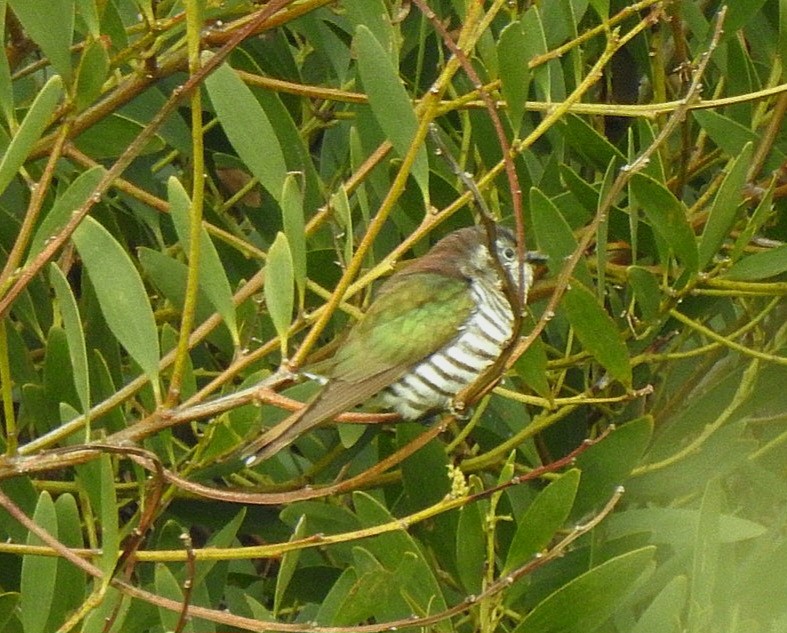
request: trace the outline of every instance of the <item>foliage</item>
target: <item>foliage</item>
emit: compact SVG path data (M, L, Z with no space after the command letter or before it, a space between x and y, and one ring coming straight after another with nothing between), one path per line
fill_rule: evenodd
M190 0L1 0L6 55L0 57L0 250L0 377L4 420L0 473L0 631L34 633L47 631L390 630L481 631L786 631L787 428L785 185L785 3L774 0L511 1L269 0L268 4ZM445 153L474 179L493 214L550 258L532 295L522 334L541 333L515 345L503 380L478 402L466 423L445 414L439 424L328 425L251 470L234 453L315 389L290 377L362 312L374 281L451 229L480 221L465 179L457 175ZM234 406L209 409L220 393ZM435 152L431 124L447 150Z

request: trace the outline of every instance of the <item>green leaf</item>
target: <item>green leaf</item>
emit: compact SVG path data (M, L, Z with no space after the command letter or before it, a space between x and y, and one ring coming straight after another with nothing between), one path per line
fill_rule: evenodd
M787 245L783 245L744 257L723 274L725 278L738 281L754 281L779 275L787 271Z
M157 563L155 567L154 579L156 594L177 602L183 602L184 598L182 589L174 575L167 566L162 563ZM160 622L165 631L172 631L177 628L180 617L180 613L164 607L159 607L158 610ZM188 633L193 633L194 630L191 622L187 621L185 627L178 629Z
M115 158L121 155L143 130L145 123L124 114L113 112L79 134L74 141L79 150L88 155L94 160ZM149 154L160 151L166 146L160 131L145 144L140 154Z
M0 194L2 194L23 165L36 141L40 138L50 121L53 114L63 94L63 80L57 75L50 78L38 93L24 119L5 150L0 159ZM17 0L23 4L27 0Z
M279 202L287 173L286 162L275 131L264 110L249 89L230 66L223 64L207 77L205 85L218 118L234 149L271 196Z
M503 575L526 563L538 552L547 546L559 528L565 523L573 506L580 480L580 471L573 468L551 483L537 495L526 511L517 522L517 528L507 555L503 571Z
M70 372L63 369L70 366L70 352L67 337L65 331L56 325L49 329L44 364L44 385L50 408L46 420L35 420L39 424L44 424L38 427L40 431L49 430L53 424L52 420L57 414L57 404L64 402L69 403L75 408L79 406L79 397L76 392L75 385Z
M16 121L14 109L14 93L10 67L7 55L0 55L0 110L6 121L8 129L13 129L14 125ZM6 0L0 0L0 24L6 25ZM2 32L6 29L2 28L0 32Z
M294 304L294 279L293 264L289 246L285 234L279 232L269 250L265 270L265 277L264 294L267 307L275 328L281 340L282 352L286 352L288 332L291 323Z
M42 556L24 556L22 563L20 586L21 600L21 619L25 633L48 633L47 625L58 588L56 587L58 559L56 557ZM58 538L58 528L55 506L48 492L44 490L40 495L32 518L36 524L54 538ZM25 543L29 546L45 545L43 541L30 532Z
M478 594L482 589L486 559L486 540L484 528L484 520L481 503L476 502L465 505L460 509L458 526L456 532L455 554L458 574L460 580L465 591L471 594Z
M771 215L773 211L773 198L776 185L778 179L772 178L771 182L754 211L749 218L745 228L739 234L732 249L731 250L729 256L733 262L737 262L746 248Z
M75 13L75 7L74 0L58 0L54 3L50 0L8 0L13 11L32 40L38 44L56 71L66 82L70 80L72 71L71 64L71 48L74 27Z
M508 108L508 114L514 133L518 134L521 126L527 99L531 74L528 67L527 44L521 22L513 22L505 27L500 34L497 44L497 52L502 93Z
M306 243L304 211L304 200L298 184L298 177L294 174L288 174L285 180L281 200L281 204L284 233L289 244L293 263L293 273L299 296L298 307L302 310L304 306L307 272Z
M532 222L532 226L539 249L549 257L548 264L551 272L557 275L565 264L565 259L571 255L579 247L570 227L557 207L540 189L532 188L530 192L530 202ZM574 271L574 276L587 287L593 287L593 281L584 259L580 259Z
M20 593L16 592L5 592L0 594L0 631L15 630L11 628L5 629L6 625L15 614L19 612L19 605L21 597Z
M543 398L550 399L552 395L547 377L547 366L548 360L544 343L540 338L536 338L514 364L514 369L516 373L526 384L530 388ZM525 318L525 332L533 326L532 321L529 316Z
M690 604L688 617L689 625L687 630L693 633L702 633L712 627L712 611L708 608L713 602L714 591L716 586L721 554L719 538L719 527L722 499L722 489L718 478L712 478L707 482L701 505L697 527L690 587Z
M380 45L387 53L392 65L397 65L399 53L397 42L397 34L393 27L392 21L387 4L384 0L367 0L364 2L350 3L344 8L352 29L360 25L369 30Z
M99 463L100 474L99 485L99 513L101 528L101 554L99 564L107 579L113 573L118 557L120 542L118 519L118 508L112 464L109 455L102 453Z
M239 336L232 291L219 255L204 226L200 230L200 266L199 285L214 308L221 316L232 337L234 345L239 346ZM180 182L173 176L168 181L168 199L175 229L187 255L190 248L191 200Z
M682 630L681 616L685 608L687 595L687 578L683 576L674 576L654 599L640 617L631 633L677 633Z
M294 549L284 553L281 559L277 576L274 597L274 608L273 612L275 616L281 611L284 595L296 571L302 550L300 549ZM306 517L302 515L291 534L289 541L296 541L306 536Z
M609 0L590 0L591 5L602 20L606 20L609 16Z
M374 117L400 157L405 157L417 133L418 122L410 100L393 65L389 56L370 30L365 25L359 25L355 33L354 44L357 54L357 66L365 90L368 96L370 108ZM422 145L418 150L412 166L412 174L421 189L424 199L428 201L429 169L426 148Z
M80 60L76 90L76 107L78 111L82 111L94 103L96 99L100 96L103 85L108 75L110 64L110 59L104 44L101 40L91 40L86 43Z
M636 174L632 178L631 185L633 193L648 219L654 229L671 248L673 252L690 273L697 273L699 262L696 239L693 231L687 219L687 210L684 204L675 197L665 186L646 175Z
M731 163L728 171L716 195L699 243L699 270L704 269L711 261L728 237L736 219L737 213L743 198L743 189L751 163L753 147L752 143L747 143L743 150Z
M713 141L726 154L730 156L736 156L743 151L744 146L748 143L757 144L760 140L759 135L730 118L720 114L714 110L693 110L692 114L698 123Z
M424 612L438 612L446 608L446 603L438 582L431 567L427 562L415 541L405 530L379 535L364 543L373 556L387 569L395 569L406 555L413 557L410 566L410 576L408 580L408 591L410 599L414 602L415 608ZM391 522L396 520L384 506L366 493L357 492L352 496L357 515L363 527L369 527Z
M146 276L162 295L172 302L177 309L182 310L185 302L185 293L187 282L188 269L184 263L158 251L142 247L138 252L138 258ZM208 335L208 340L214 345L228 353L232 353L232 342L230 336L225 328L217 328ZM215 309L200 286L197 299L196 318L198 322L203 322L211 316Z
M101 166L96 166L79 175L56 200L41 222L32 239L28 256L28 262L42 251L48 239L55 235L66 225L74 210L80 208L87 200L107 171Z
M76 390L82 407L82 413L87 413L90 408L90 385L86 346L82 322L77 304L68 282L65 276L57 265L53 263L50 266L50 280L55 291L59 305L68 344L69 355L71 362L71 372ZM86 434L89 440L89 426Z
M57 583L58 589L53 607L54 622L61 622L65 620L67 614L80 607L84 602L87 577L86 573L69 561L58 558ZM77 503L73 495L67 493L59 496L55 502L58 524L58 540L69 548L84 548L81 520Z
M158 365L160 358L156 324L143 283L132 261L124 249L105 228L89 215L82 222L71 237L74 242L92 282L103 315L110 329L130 355L139 365L150 381L158 400L160 396L159 373Z
M572 516L578 519L599 505L607 501L617 486L622 485L631 472L639 463L650 441L653 423L650 417L645 416L631 421L618 428L602 441L592 446L576 458L576 465L583 473Z
M352 215L346 189L344 186L339 186L336 192L330 196L330 205L337 223L342 230L344 239L344 250L343 255L346 262L350 261L352 257L354 244L353 239L354 233L353 228Z
M613 514L605 524L606 531L608 538L613 539L636 533L650 533L652 544L667 544L675 548L691 546L695 543L701 515L699 510L689 508L653 507L651 508L632 508ZM719 516L719 527L718 540L722 543L734 543L762 536L768 529L760 524L745 518L723 514Z
M101 36L101 27L97 8L96 4L96 0L76 0L78 13L81 18L85 23L91 36L96 39Z
M585 119L573 114L569 114L562 120L565 127L565 140L572 148L600 171L605 172L609 169L610 164L624 164L626 160L622 152L591 126Z
M625 553L609 560L577 577L550 595L529 612L512 633L592 633L617 611L626 595L630 593L634 586L648 571L655 553L655 547L646 547Z
M210 537L205 547L223 549L229 548L235 540L238 532L247 514L245 506L229 521ZM201 584L207 581L211 572L220 561L207 559L196 562L196 573L194 579L195 584Z
M640 308L643 320L647 322L651 322L658 316L661 298L661 294L659 282L655 275L646 268L637 266L629 266L626 271L628 282L633 291L637 302Z
M358 582L358 577L356 571L352 566L348 566L334 583L321 602L317 615L316 621L327 624L338 625L341 619L351 609L355 596L355 587Z
M524 47L525 63L532 58L548 52L548 46L545 32L538 6L534 5L529 7L522 17L520 21L524 36L522 43ZM552 73L553 65L546 63L534 69L532 75L532 82L536 85L538 97L545 101L552 101Z
M565 294L561 304L579 340L583 346L610 374L613 378L619 381L627 388L632 385L632 373L628 350L619 333L614 322L599 303L594 295L584 287L574 285Z
M443 499L450 491L450 483L446 475L448 466L450 462L443 446L437 440L432 440L428 444L406 458L402 463L402 478L405 492L412 507L420 509L427 507ZM414 439L424 431L422 425L416 423L404 424L396 424L396 440L398 446L404 446Z

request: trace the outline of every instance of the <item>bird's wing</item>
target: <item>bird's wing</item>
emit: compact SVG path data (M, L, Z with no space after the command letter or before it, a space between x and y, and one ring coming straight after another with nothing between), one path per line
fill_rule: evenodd
M367 312L353 328L335 356L329 379L355 384L372 379L379 373L390 379L383 386L390 384L406 370L447 344L458 335L460 326L467 321L474 307L467 280L432 273L400 274L392 278L383 286ZM356 402L361 402L381 389L377 384L375 389L361 389L364 395ZM388 371L394 367L401 367L401 373L391 379Z

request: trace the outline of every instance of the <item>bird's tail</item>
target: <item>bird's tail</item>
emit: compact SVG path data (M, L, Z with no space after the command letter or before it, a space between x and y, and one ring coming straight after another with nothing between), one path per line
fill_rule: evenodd
M308 405L299 411L294 413L268 430L246 447L241 454L241 458L247 466L251 467L269 458L287 446L308 430L320 424L323 420L322 416L315 415Z

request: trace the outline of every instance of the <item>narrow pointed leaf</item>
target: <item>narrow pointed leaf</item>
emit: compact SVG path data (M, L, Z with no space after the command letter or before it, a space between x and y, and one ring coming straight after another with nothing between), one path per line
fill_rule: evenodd
M600 627L620 606L637 581L644 576L652 563L655 552L654 546L631 551L611 559L577 577L550 595L529 612L514 630L514 633L591 633Z
M528 66L527 45L524 32L520 22L513 22L505 27L501 33L497 45L497 51L502 94L507 104L509 117L515 133L519 132L525 110L526 101L529 89L530 73Z
M157 394L160 388L158 380L159 370L158 366L160 355L155 321L143 283L132 261L124 249L106 229L89 215L82 222L72 236L94 288L103 315L111 331L146 374Z
M94 38L99 38L101 34L101 26L98 11L96 4L96 0L76 0L78 12L80 16L85 23L91 36Z
M71 216L72 212L82 206L94 190L106 171L103 166L96 166L79 175L57 199L50 210L46 213L32 239L28 257L28 261L34 258L44 247L47 241L66 225Z
M711 611L707 607L712 604L717 584L720 580L718 576L721 559L719 528L723 495L719 478L712 478L707 483L702 500L697 528L690 587L689 612L688 616L689 626L687 630L697 633L713 628Z
M773 204L774 190L777 183L777 179L773 178L769 186L754 211L749 218L745 227L739 234L732 249L729 254L730 259L735 263L739 260L745 249L770 216L773 210ZM787 3L784 8L787 9Z
M643 320L649 322L657 317L660 305L661 296L659 284L658 280L652 272L643 267L635 266L630 266L627 270L627 278L641 312Z
M118 509L113 470L109 455L103 454L99 461L100 475L99 490L100 498L99 515L101 523L101 549L100 566L106 575L112 573L115 567L119 553L120 541L118 517Z
M297 568L302 550L296 548L284 553L281 559L277 576L274 597L274 615L277 615L282 607L284 595ZM299 540L307 535L305 515L302 515L292 532L289 541Z
M82 407L82 414L90 410L90 385L86 347L82 323L77 304L68 282L65 276L57 265L53 263L50 267L50 280L55 290L59 305L68 344L69 355L71 362L71 372L76 390Z
M707 134L727 155L734 156L739 154L748 142L758 143L760 139L758 134L730 118L710 109L708 110L694 110L692 115Z
M486 557L486 542L481 505L477 503L470 503L460 508L458 525L456 533L456 557L458 573L465 591L471 594L476 594L482 590Z
M750 166L753 147L752 143L747 143L742 152L732 162L728 171L715 197L709 216L699 243L699 270L704 269L719 250L735 222L738 210L743 200L743 189Z
M275 131L264 110L249 89L230 66L223 64L206 78L205 85L220 122L232 145L240 157L250 169L270 195L279 201L287 172L284 155Z
M11 72L7 55L0 55L0 111L8 124L8 128L14 127L12 125L15 121L13 84L11 77ZM6 2L3 0L0 3L0 24L6 25ZM0 626L2 626L2 616L0 613ZM0 33L4 30L0 28Z
M548 265L552 273L558 274L564 265L565 260L578 248L578 244L569 225L553 202L539 189L533 188L529 193L533 227L539 249L549 256ZM588 287L593 287L593 281L586 264L584 260L580 260L574 271L575 277Z
M682 629L681 616L685 608L687 595L687 577L682 575L673 577L655 598L639 618L636 625L632 630L632 633L677 633Z
M330 206L333 211L337 222L343 231L344 245L344 251L343 255L346 262L351 260L353 252L353 228L352 215L346 189L341 185L336 192L331 197Z
M597 508L608 499L617 487L624 484L631 471L639 464L652 436L653 420L646 415L621 425L603 441L590 447L577 458L576 464L583 474L572 513L574 519L579 520L589 512Z
M574 286L566 292L562 302L562 306L578 338L586 350L617 380L627 387L631 387L632 373L628 351L613 321L599 303L594 295L584 287Z
M514 365L514 369L517 375L522 378L526 385L542 397L548 399L552 397L549 382L547 378L547 366L548 360L544 343L540 338L536 338L516 361ZM526 326L532 326L531 320L527 316Z
M410 599L414 602L417 609L440 611L446 608L445 599L433 571L415 540L405 530L378 535L367 544L369 551L387 569L392 569L399 565L405 555L412 556L411 573L408 591ZM362 526L367 527L384 524L395 520L386 507L373 497L363 492L356 492L353 497L355 508Z
M685 205L674 196L665 186L646 175L640 174L635 174L631 182L633 193L653 228L670 247L685 268L692 273L697 272L699 263L696 239L693 231L687 220L687 211Z
M518 521L517 529L509 549L503 573L509 572L525 563L549 544L554 535L567 519L572 508L580 480L580 470L572 469L550 484L539 493L522 517Z
M61 622L65 620L67 614L80 607L84 602L86 573L69 561L61 558L58 560L57 579L58 590L53 608L54 621ZM84 548L81 520L77 503L73 495L67 493L59 496L55 502L58 525L58 540L69 548Z
M22 564L20 587L21 595L21 619L25 633L46 633L47 624L57 589L56 585L58 560L52 557L24 556ZM48 492L44 491L40 495L32 518L36 524L54 538L58 537L57 517L54 504ZM43 541L31 533L27 537L26 545L44 545Z
M110 68L110 59L104 44L101 40L92 40L87 43L81 57L78 72L78 77L76 89L76 100L77 110L83 110L94 103L100 94Z
M524 47L525 62L536 56L547 52L548 48L546 36L540 14L539 7L534 5L527 9L521 20L521 27L525 36L522 42ZM547 101L551 101L552 66L548 63L533 69L532 80L537 88L541 98Z
M50 78L37 95L25 117L11 140L10 144L0 158L0 195L4 191L23 165L35 143L39 139L49 123L53 113L63 94L63 80L57 75Z
M282 346L286 345L287 334L291 323L294 304L294 279L292 258L286 236L280 231L269 251L266 266L264 293L267 307L275 328L282 341Z
M741 281L754 281L775 276L787 271L787 245L782 245L775 248L750 255L742 258L724 274L725 278Z
M225 549L231 547L246 516L246 509L244 506L240 511L208 540L206 547ZM197 562L197 571L195 575L195 584L199 584L205 582L209 577L211 572L221 561L206 559Z
M19 604L21 597L20 593L16 592L4 592L0 594L0 631L10 630L5 628L8 622L19 610Z
M200 230L200 266L199 285L210 301L215 310L220 314L232 336L234 345L239 345L239 335L232 291L219 255L204 226ZM183 246L184 251L188 254L190 247L190 226L191 222L190 213L191 202L187 193L181 184L175 177L171 177L168 182L168 198L174 225L179 239Z
M354 44L357 54L358 71L369 99L369 103L374 117L400 157L407 153L416 135L418 124L411 101L402 84L397 71L392 64L389 56L367 26L359 25L356 30ZM422 192L424 198L428 200L428 160L425 147L421 145L412 167L412 173Z
M299 309L303 308L305 294L307 273L306 244L303 196L298 184L298 177L294 174L287 174L281 198L281 204L284 233L287 238L292 257L294 278L298 290L299 300Z
M53 67L67 82L70 78L72 73L70 48L72 43L75 15L75 0L58 0L54 2L50 0L9 0L9 4L17 17L33 41L39 45Z
M168 567L161 563L155 565L154 581L156 593L161 596L181 603L184 599L182 588L173 574ZM163 607L159 607L158 611L161 624L165 631L172 631L177 628L180 617L178 612ZM194 629L190 622L187 622L184 628L178 629L188 633L192 633Z

